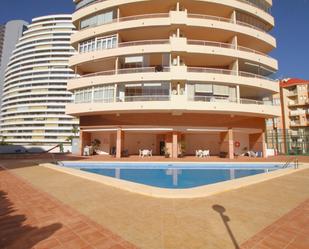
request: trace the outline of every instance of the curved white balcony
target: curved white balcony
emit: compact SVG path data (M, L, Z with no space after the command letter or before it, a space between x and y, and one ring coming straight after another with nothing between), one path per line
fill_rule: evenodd
M272 36L265 31L260 29L255 26L245 23L226 18L214 16L197 14L190 14L183 11L171 11L168 13L149 14L125 17L113 20L113 22L94 27L84 29L72 35L71 40L72 44L76 47L79 42L89 39L93 37L101 36L105 34L116 33L123 30L135 29L149 27L169 27L173 25L183 25L192 27L196 27L214 29L221 31L228 31L227 38L232 36L233 33L235 35L240 34L245 37L250 37L250 39L257 40L265 45L269 49L276 47L276 41L273 36Z
M42 42L46 42L46 40L63 39L65 39L69 41L71 40L66 36L64 34L63 36L51 37L34 37L26 41L20 42L17 44L16 45L16 50L24 49L22 48L25 46L29 46L34 45L34 46L38 43ZM66 43L68 41L62 41Z
M267 22L273 26L274 24L274 18L272 17L267 9L260 6L247 0L229 0L231 1L225 0L199 0L206 3L208 2L213 3L217 3L221 5L224 5L231 8L231 11L235 9L236 10L242 10L254 16ZM110 9L128 4L141 3L147 0L115 0L111 1L103 0L98 0L90 3L77 9L75 13L72 15L73 23L75 23L86 16L87 16L91 13L95 13L106 9ZM272 5L272 0L266 0L271 7Z
M7 67L5 71L7 73L12 70L14 70L20 68L21 68L26 65L33 66L37 65L38 64L43 63L47 60L51 60L64 61L62 62L68 61L68 56L66 57L57 57L56 59L52 57L47 57L32 59L23 60L10 65L10 66Z
M72 117L68 115L62 114L52 114L48 113L50 114L37 114L36 113L35 118L33 116L33 114L29 115L24 115L10 116L4 115L2 114L1 120L6 121L8 121L8 123L2 123L0 126L2 125L10 124L11 120L22 119L29 118L37 119L38 118L63 118L72 119Z
M6 82L10 82L15 79L19 79L24 77L35 76L40 75L44 77L44 75L60 74L69 74L73 72L74 71L68 68L59 68L59 69L55 67L52 69L49 68L49 67L45 69L31 70L21 70L17 72L13 73L9 73L7 77L5 77Z
M68 46L57 46L57 44L54 46L47 44L45 44L45 47L39 48L35 47L27 49L25 49L17 53L15 53L11 56L11 60L13 61L16 59L23 59L27 55L35 56L37 54L42 53L42 51L49 51L45 53L51 53L51 54L56 52L56 49L58 53L60 49L61 50L66 53L67 52L73 52L73 47L71 50L70 46L68 49ZM64 43L60 44L62 45ZM42 46L44 46L43 44Z
M262 88L270 91L274 93L279 92L279 86L278 82L272 79L262 76L245 72L240 72L233 70L197 67L175 66L170 67L164 67L158 71L155 67L125 69L105 71L92 74L85 75L81 77L73 78L68 81L68 90L71 90L104 84L119 83L150 82L181 81L194 82L210 82L222 84L228 84L250 86L258 88Z
M40 75L30 74L32 75L27 76L19 77L15 79L9 80L11 81L6 81L4 85L4 88L5 90L7 86L14 86L20 83L22 80L23 84L25 84L30 81L39 80L37 81L44 80L48 80L52 78L72 78L73 74L71 72L67 72L69 73L63 74L54 73L48 74L48 73ZM45 79L42 79L43 78Z
M192 54L200 54L214 56L224 56L232 59L236 58L251 61L267 67L274 71L278 70L278 64L276 60L265 54L255 50L241 46L236 46L232 44L228 43L215 42L211 41L189 40L183 38L171 37L170 39L160 40L151 40L128 42L118 43L115 48L104 49L97 47L98 39L93 41L94 48L93 51L77 53L68 60L71 67L78 65L82 66L82 64L90 61L107 59L107 58L124 56L135 55L181 52Z
M33 54L27 55L20 57L16 58L8 63L8 66L15 65L16 62L21 62L25 63L27 60L27 62L32 60L37 59L37 57L48 59L50 58L51 60L55 55L59 56L64 55L68 57L73 55L75 53L73 50L69 49L66 50L68 51L58 52L46 52Z
M66 114L77 116L88 114L86 115L91 115L105 113L125 113L148 112L174 112L183 113L187 112L212 113L231 115L232 114L236 115L268 117L279 116L282 114L279 106L275 106L259 101L247 99L241 99L237 100L228 98L208 97L197 97L189 100L186 95L160 95L158 96L131 96L119 99L113 102L105 103L92 103L68 104L66 108Z

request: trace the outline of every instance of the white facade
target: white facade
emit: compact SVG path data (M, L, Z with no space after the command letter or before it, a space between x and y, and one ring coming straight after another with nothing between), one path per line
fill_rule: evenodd
M65 105L72 101L72 94L66 90L67 80L73 77L73 72L68 66L69 57L74 54L74 50L70 44L70 37L73 32L74 27L71 20L71 15L52 15L33 19L16 46L5 73L5 81L3 91L1 113L2 120L0 126L2 134L6 142L24 145L55 145L61 143L68 143L67 138L72 135L72 127L79 124L77 120L65 114Z

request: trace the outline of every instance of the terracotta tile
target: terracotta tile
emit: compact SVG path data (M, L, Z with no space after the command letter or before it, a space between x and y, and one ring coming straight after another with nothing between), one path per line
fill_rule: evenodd
M77 235L71 231L70 231L63 233L56 236L56 237L59 241L63 243L71 240L78 239L80 238Z
M294 249L309 248L309 220L303 210L309 202L308 200L297 207L282 217L246 242L244 243L242 248L249 248L253 246L254 249L260 249L260 247L268 247L272 249L280 249L285 248ZM263 238L261 242L256 241L257 235Z
M109 238L104 238L94 243L91 244L97 249L109 249L117 243L113 240Z
M96 231L89 231L82 234L80 234L78 235L86 241L90 243L94 243L100 240L101 238L102 240L102 234L100 232Z
M127 248L119 244L117 244L115 245L110 247L110 249L125 249Z
M89 243L86 242L79 238L74 238L76 239L65 241L67 242L62 242L63 247L67 249L81 249L87 246L89 246Z
M59 247L61 247L61 245L57 240L52 238L53 239L49 239L39 242L35 247L35 248L40 249L51 249Z
M76 211L45 193L34 188L29 184L15 176L7 171L0 170L0 194L4 196L0 201L0 236L5 237L5 240L0 240L0 248L7 248L8 243L12 249L28 248L45 249L94 249L93 244L97 243L97 247L106 248L116 245L115 241L126 242L118 236L107 229L90 220Z

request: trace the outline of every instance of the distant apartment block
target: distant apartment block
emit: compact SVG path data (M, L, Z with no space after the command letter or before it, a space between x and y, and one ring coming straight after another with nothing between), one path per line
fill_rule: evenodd
M281 92L281 99L283 111L283 129L290 129L293 134L301 132L305 132L309 133L309 80L296 79L295 78L289 79L282 80L280 84Z
M27 24L25 21L19 20L14 20L2 25L0 25L0 107L1 105L1 99L3 88L4 80L4 76L6 68L13 51L18 40L22 35L23 31L24 31Z
M278 147L279 152L291 154L305 154L309 153L309 80L306 80L294 78L289 78L280 81L280 95L278 94L273 97L277 99L280 97L282 112L282 117L278 118L270 119L267 121L268 139L268 144L273 144L274 147Z
M77 120L65 114L65 104L72 102L72 94L66 90L67 86L67 81L74 76L74 72L68 67L68 60L75 52L70 43L70 36L74 33L71 15L53 15L34 18L31 23L24 32L11 56L5 72L5 81L4 85L1 112L2 117L1 126L2 135L8 143L22 145L53 146L60 143L69 144L68 137L72 136L72 129L74 125L79 125Z

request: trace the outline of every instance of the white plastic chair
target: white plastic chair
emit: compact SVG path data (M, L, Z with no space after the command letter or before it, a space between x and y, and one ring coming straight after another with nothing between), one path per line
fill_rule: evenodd
M208 150L204 150L202 153L203 158L204 157L206 157L210 156L210 151Z

